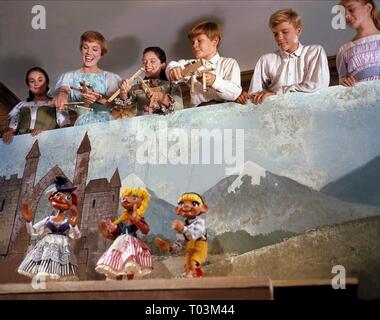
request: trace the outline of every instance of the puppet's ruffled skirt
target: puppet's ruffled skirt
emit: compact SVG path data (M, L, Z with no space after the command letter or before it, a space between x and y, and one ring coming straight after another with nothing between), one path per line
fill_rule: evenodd
M107 278L114 279L121 276L126 279L128 275L133 275L136 277L142 277L151 272L153 268L152 257L149 247L139 238L125 234L118 237L109 248L101 257L98 261L95 270L100 273L104 274Z
M75 256L71 250L67 236L63 235L49 234L39 241L32 250L28 252L25 258L20 265L17 272L25 276L38 279L42 281L57 280L79 280L78 275L79 271Z

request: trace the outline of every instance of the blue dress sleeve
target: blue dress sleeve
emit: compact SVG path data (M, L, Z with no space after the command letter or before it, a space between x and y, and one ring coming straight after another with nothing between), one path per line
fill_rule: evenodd
M62 74L58 79L58 80L55 85L50 89L48 94L53 97L55 97L57 94L58 96L59 88L64 86L69 87L73 85L74 81L74 72L72 71Z
M114 73L110 72L106 72L106 86L107 90L106 95L109 96L113 94L118 88L121 81L121 77L118 75Z

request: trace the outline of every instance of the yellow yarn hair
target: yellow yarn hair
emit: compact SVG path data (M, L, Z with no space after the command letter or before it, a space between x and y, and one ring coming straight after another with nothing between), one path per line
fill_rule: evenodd
M137 215L140 219L141 218L143 217L145 212L148 208L148 203L150 199L150 195L147 190L138 188L138 189L125 188L121 191L120 195L121 197L126 196L135 195L142 199L142 202L140 206L137 210ZM112 223L115 225L125 220L129 213L127 210L124 210L123 214L116 220Z
M185 193L179 198L178 203L185 201L185 200L194 201L198 202L200 205L204 205L204 201L203 200L198 194L194 193Z

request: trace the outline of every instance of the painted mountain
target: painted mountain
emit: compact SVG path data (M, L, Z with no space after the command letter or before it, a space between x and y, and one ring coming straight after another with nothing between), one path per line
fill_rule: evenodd
M380 156L373 159L365 165L337 180L328 184L324 187L320 189L320 192L333 197L346 201L356 203L380 206Z
M320 226L336 224L361 218L380 215L380 208L371 206L349 203L330 197L301 184L291 179L273 174L253 162L246 162L238 175L233 175L223 179L213 187L203 194L209 207L206 219L210 239L214 239L210 251L219 252L226 252L235 247L235 251L241 253L260 247L256 240L261 237L261 247L278 242L291 236Z

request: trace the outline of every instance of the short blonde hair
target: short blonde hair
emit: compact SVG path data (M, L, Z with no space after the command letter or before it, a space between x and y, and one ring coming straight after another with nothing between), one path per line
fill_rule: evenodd
M278 25L279 24L285 22L287 22L291 24L296 28L302 27L301 18L301 17L297 12L292 9L282 9L277 11L270 16L269 23L269 27L272 29Z
M144 216L145 212L148 208L148 204L150 199L150 195L147 190L138 188L136 189L129 188L125 188L121 191L120 196L122 197L124 196L135 195L142 199L142 202L140 206L137 210L137 215L140 219ZM121 216L116 220L112 223L116 225L119 223L124 221L125 219L129 214L126 210L125 210Z
M211 41L217 38L219 39L217 47L217 49L219 49L221 41L222 35L222 31L218 23L209 21L205 21L198 24L191 29L188 34L188 38L191 40L197 36L202 35L200 34L205 34Z
M104 37L100 32L94 31L87 31L83 33L80 38L80 49L82 49L83 43L86 42L96 42L100 45L101 49L101 55L103 56L108 52L107 43L106 39Z

